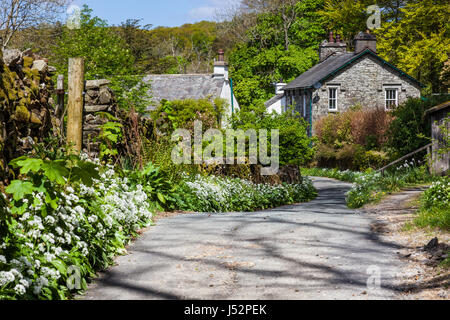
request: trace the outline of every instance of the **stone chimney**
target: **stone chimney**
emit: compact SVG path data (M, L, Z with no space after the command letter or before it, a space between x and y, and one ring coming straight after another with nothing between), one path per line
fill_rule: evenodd
M377 49L376 36L372 34L371 34L369 30L368 30L364 33L365 32L360 32L355 38L355 54L359 54L360 53L366 49L369 49L375 53L377 53Z
M323 41L320 46L319 49L320 62L324 61L325 60L330 56L333 54L342 54L347 52L347 44L340 39L340 35L337 35L336 39L334 39L333 34L333 32L330 32L328 41L326 40Z
M227 81L228 77L228 62L227 64L224 60L224 50L220 49L219 52L218 61L217 59L214 63L214 77L224 77Z

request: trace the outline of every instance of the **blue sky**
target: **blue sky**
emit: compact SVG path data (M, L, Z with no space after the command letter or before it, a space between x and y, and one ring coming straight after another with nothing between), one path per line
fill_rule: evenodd
M95 15L105 20L110 24L117 25L126 20L132 18L139 18L143 19L143 24L151 24L155 26L179 26L183 24L197 22L203 20L216 20L217 12L222 12L231 5L239 0L75 0L71 3L79 6L86 4L93 10Z

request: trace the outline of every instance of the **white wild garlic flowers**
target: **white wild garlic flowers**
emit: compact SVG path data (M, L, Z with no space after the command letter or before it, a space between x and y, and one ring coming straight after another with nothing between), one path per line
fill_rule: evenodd
M146 194L140 185L131 188L126 179L118 178L111 166L107 171L101 174L101 179L95 182L92 187L81 185L75 191L73 187L67 186L64 191L58 194L59 202L56 210L51 210L49 206L45 206L45 196L42 192L33 194L34 201L23 201L28 210L18 219L14 220L9 228L9 232L14 234L14 241L6 241L0 244L0 299L22 298L26 295L29 298L37 297L52 298L53 293L50 289L65 285L66 274L63 280L61 272L68 268L61 268L61 262L68 267L73 263L74 259L80 257L87 259L103 253L109 256L125 252L124 244L128 231L134 232L151 222L152 215ZM124 229L123 235L118 238L118 233ZM117 244L117 239L121 239L121 243ZM12 251L14 256L8 256Z

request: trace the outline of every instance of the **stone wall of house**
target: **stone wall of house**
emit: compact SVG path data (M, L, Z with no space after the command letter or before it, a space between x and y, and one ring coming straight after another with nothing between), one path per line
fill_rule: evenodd
M106 113L115 116L117 111L117 104L112 90L108 87L109 81L107 80L86 80L84 109L83 118L83 152L87 153L92 158L98 157L99 151L99 144L98 137L102 127L108 120L107 116L103 113Z
M319 101L313 104L313 121L330 114L328 96L328 89L331 87L337 87L338 103L337 112L342 112L357 104L367 107L385 109L385 88L388 87L398 88L398 99L399 105L410 97L420 97L420 88L408 78L399 76L398 73L372 56L367 55L359 61L346 68L335 77L324 83L321 88L315 91L313 96L319 95Z

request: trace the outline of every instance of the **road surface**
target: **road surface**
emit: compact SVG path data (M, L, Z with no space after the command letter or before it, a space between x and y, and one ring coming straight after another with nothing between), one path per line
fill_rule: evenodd
M202 214L182 215L160 221L139 238L129 249L129 255L118 257L115 266L100 275L81 299L93 300L112 299L238 299L390 299L395 298L397 290L394 277L399 273L400 261L397 256L398 246L392 243L383 242L376 234L370 231L371 220L365 212L347 209L345 202L345 192L350 188L350 184L324 178L313 178L320 195L312 202L252 213Z

